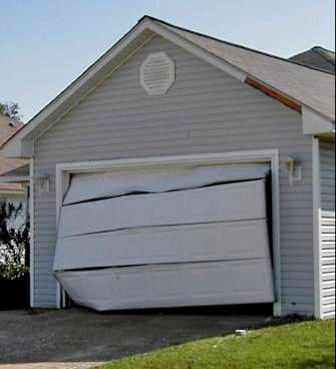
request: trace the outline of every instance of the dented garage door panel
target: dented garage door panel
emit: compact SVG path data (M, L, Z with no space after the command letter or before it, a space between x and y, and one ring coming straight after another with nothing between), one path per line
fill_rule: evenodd
M157 193L178 190L183 190L202 187L210 184L223 183L230 181L241 181L253 179L262 179L270 170L269 164L228 164L224 166L220 165L197 166L185 167L165 167L157 169L121 171L97 173L81 173L73 175L71 179L71 185L68 189L63 202L64 205L72 204L95 199L114 197L136 192Z
M150 227L132 229L79 236L59 238L57 242L54 270L72 269L100 267L160 263L194 262L208 260L228 260L250 258L269 258L269 246L266 220L258 220L254 221L246 221L206 223L187 225ZM80 249L80 255L74 259L73 255L77 254Z
M108 310L166 307L236 304L268 302L274 302L274 294L272 286L272 272L269 261L265 258L264 259L250 260L162 265L141 266L121 268L110 268L92 271L68 272L57 272L57 278L76 303L101 311Z
M153 194L124 196L63 207L60 218L59 236L64 237L138 227L185 224L252 219L261 219L266 217L265 196L265 183L263 179L257 181L243 182L235 184L229 184L190 190ZM77 216L84 214L88 216Z
M56 278L76 303L98 310L111 310L140 308L274 302L274 293L266 208L265 177L268 171L263 165L261 180L260 165L253 171L253 164L245 174L244 181L231 183L236 179L242 179L239 165L227 171L219 167L179 170L174 175L171 169L153 173L129 173L112 184L113 173L104 177L104 185L95 187L93 179L99 182L99 176L82 175L72 180L61 210L54 264ZM127 193L135 188L150 192ZM132 176L137 178L134 183L129 184ZM161 179L170 177L165 184ZM204 187L193 188L201 183ZM185 190L186 182L191 188ZM81 190L76 194L75 188Z

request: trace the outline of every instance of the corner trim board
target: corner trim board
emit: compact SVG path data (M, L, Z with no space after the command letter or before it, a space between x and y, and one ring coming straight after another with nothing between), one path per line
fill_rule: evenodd
M319 139L314 137L312 139L312 154L313 156L312 161L313 169L312 167L313 175L313 224L314 266L314 316L318 319L322 318L322 308L321 293L322 289L321 266L321 190L320 167L320 154Z
M34 287L35 283L35 272L34 249L34 226L35 222L34 219L35 215L34 210L34 165L33 158L30 159L29 167L30 179L29 177L30 185L29 210L30 212L30 264L29 268L30 278L30 306L32 309L35 305Z

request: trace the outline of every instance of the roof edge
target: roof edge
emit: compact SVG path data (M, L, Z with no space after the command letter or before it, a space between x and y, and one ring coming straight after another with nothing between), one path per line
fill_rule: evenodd
M173 24L155 17L146 15L141 18L138 22L142 21L144 19L148 19L157 22L159 22L165 25L187 32L200 36L217 41L223 43L239 48L249 51L277 59L286 62L293 64L323 73L331 75L334 75L334 73L317 68L312 66L306 65L272 54L262 51L245 46L241 45L218 38L199 32L195 31L182 27Z
M13 135L0 145L0 152L5 156L7 155L7 146L17 140L22 140L46 119L52 112L48 112L57 104L62 104L62 99L66 100L70 97L66 95L71 95L71 91L75 91L92 77L95 73L95 68L99 67L102 63L106 63L113 59L113 53L117 55L120 51L117 48L125 48L128 44L124 45L133 34L138 30L139 35L145 28L145 21L141 24L136 24L110 48L104 53L93 63L87 68L58 94L48 103L41 109L24 125ZM10 157L17 155L18 148L11 148L8 153ZM137 33L134 38L138 35Z
M239 80L243 81L246 75L243 71L218 57L210 53L197 45L167 29L165 27L145 16L141 18L135 26L134 26L94 63L92 64L45 106L34 116L23 127L0 146L0 151L4 156L13 157L32 157L32 149L22 149L21 141L29 135L54 112L52 109L56 109L58 104L60 105L72 96L73 92L82 86L92 78L92 76L115 57L124 49L127 47L130 42L138 37L141 33L147 29L169 40L177 45L182 47L228 73Z
M33 154L32 144L32 139L35 139L34 132L41 124L46 123L47 125L43 132L58 121L62 115L59 108L64 104L73 98L73 103L69 104L70 109L65 111L65 114L75 106L82 99L85 94L81 89L86 88L89 81L99 72L124 50L146 30L156 33L220 69L243 82L248 77L254 78L269 88L275 89L267 83L249 74L232 64L206 50L205 49L164 26L165 24L187 32L196 34L225 43L225 41L219 40L215 38L175 26L156 18L146 15L122 37L108 50L82 73L34 116L28 123L1 145L0 149L2 154L9 157L31 157ZM288 63L293 63L285 59L265 53L227 42L229 44L285 61ZM304 105L281 91L276 91L299 104ZM331 119L316 111L316 113L329 120ZM316 69L294 63L302 67L308 68L314 70ZM50 119L51 114L55 114L55 120ZM322 72L318 70L318 72L329 74L333 73ZM46 122L49 117L50 122Z

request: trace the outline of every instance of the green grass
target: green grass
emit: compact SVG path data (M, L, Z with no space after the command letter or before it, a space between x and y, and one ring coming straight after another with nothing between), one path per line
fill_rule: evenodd
M288 369L321 368L335 368L335 321L307 321L265 328L250 331L246 337L237 337L232 335L201 340L162 349L146 354L134 356L114 361L99 368L102 369L243 369L284 368Z

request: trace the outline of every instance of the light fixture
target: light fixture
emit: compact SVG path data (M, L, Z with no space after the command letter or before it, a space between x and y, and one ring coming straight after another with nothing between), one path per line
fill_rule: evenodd
M39 192L49 192L50 186L50 177L48 174L44 173L37 173L39 174L34 177L37 188Z
M289 179L290 186L292 187L294 182L297 182L302 180L302 168L299 164L298 160L297 160L291 156L288 156L283 159L283 166L288 175Z

